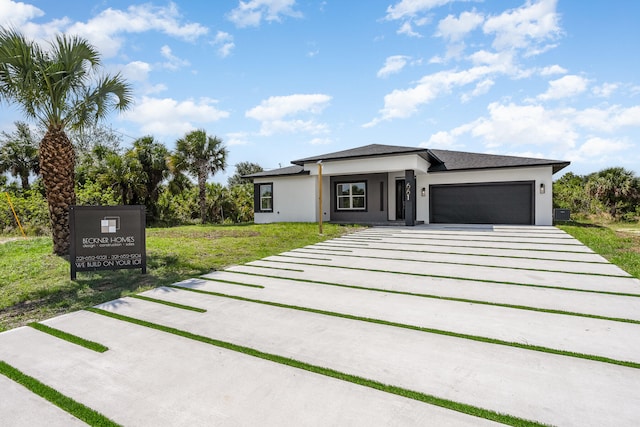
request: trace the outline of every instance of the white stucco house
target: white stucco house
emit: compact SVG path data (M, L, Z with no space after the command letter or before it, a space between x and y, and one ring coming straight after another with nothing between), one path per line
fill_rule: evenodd
M374 224L397 224L412 225L424 223L552 225L552 175L570 164L565 161L483 154L465 152L374 144L352 149L296 160L289 167L247 175L253 180L255 189L255 223L288 222L318 222L320 213L324 222ZM320 198L320 172L322 193Z

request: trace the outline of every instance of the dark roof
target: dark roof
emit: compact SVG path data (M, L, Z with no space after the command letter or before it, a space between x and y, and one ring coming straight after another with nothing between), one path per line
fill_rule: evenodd
M243 178L257 178L277 176L290 175L308 175L310 171L304 171L302 166L296 165L286 167L272 170L259 172L243 176Z
M552 166L554 174L570 164L570 162L545 159L486 154L444 150L430 149L429 152L432 156L431 165L428 172L442 172L446 171L479 169L502 168L534 166Z
M409 147L375 144L374 144L341 151L325 154L292 161L293 164L304 166L304 163L316 162L320 160L340 160L358 158L397 155L415 153L428 160L428 154L426 149L417 147Z
M552 166L555 173L568 166L570 162L556 160L510 156L464 152L445 150L375 144L306 158L293 161L293 166L246 175L245 178L254 178L303 174L309 174L309 171L304 171L302 166L306 163L314 163L320 160L324 161L409 154L416 154L428 161L430 165L428 172L438 172L517 167L538 166Z

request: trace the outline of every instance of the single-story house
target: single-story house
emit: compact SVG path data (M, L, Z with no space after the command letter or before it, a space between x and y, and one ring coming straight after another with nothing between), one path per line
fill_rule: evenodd
M570 164L566 161L484 154L444 150L374 144L352 149L310 157L293 161L292 166L248 175L253 181L255 189L255 223L286 222L318 222L320 213L324 222L415 225L423 223L552 225L552 175Z

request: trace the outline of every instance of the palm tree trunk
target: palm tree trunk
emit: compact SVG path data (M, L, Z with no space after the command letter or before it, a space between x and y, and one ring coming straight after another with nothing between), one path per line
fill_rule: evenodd
M74 170L75 156L73 146L61 126L51 125L40 144L39 162L48 204L53 241L53 250L56 255L65 255L69 253L70 238L69 207L75 203L74 180Z
M21 180L21 186L23 190L28 190L30 189L29 178L29 174L28 171L25 175L23 172L20 176Z
M202 165L199 169L198 177L199 195L200 212L201 222L204 224L206 220L206 180L207 176L206 165Z

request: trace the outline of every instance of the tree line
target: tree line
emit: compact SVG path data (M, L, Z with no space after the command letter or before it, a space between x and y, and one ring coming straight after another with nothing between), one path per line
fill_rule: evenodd
M567 173L554 182L553 191L554 207L559 208L570 209L573 216L582 217L588 217L593 216L606 219L629 221L640 221L640 180L634 172L621 167L610 167L597 172L585 175L577 175L571 172Z
M139 137L127 148L122 148L122 138L110 129L102 126L96 126L80 131L69 131L69 138L73 143L76 159L74 170L76 203L80 205L129 205L142 204L146 206L147 223L157 225L173 225L199 222L222 223L253 222L253 184L242 175L263 171L259 164L247 162L238 163L226 186L219 183L207 182L209 177L226 168L228 152L221 139L209 135L203 130L194 130L177 140L173 152L152 136ZM25 122L15 122L15 132L0 132L0 174L0 189L9 193L20 219L31 233L45 233L49 228L44 186L39 175L38 142L42 137L42 131L33 131ZM7 232L15 231L17 226L6 200L0 206L5 207L0 214L0 230Z

